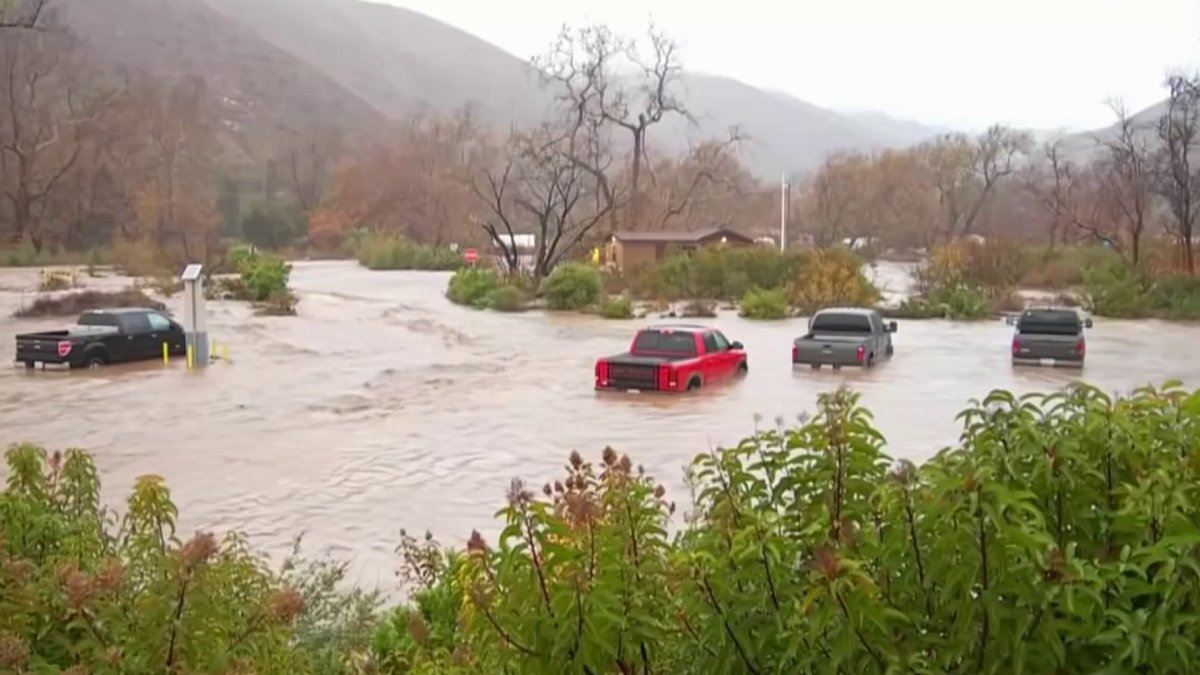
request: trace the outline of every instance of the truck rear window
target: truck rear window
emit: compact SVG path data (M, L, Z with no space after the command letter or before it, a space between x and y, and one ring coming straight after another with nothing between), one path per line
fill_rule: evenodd
M831 313L829 314L821 314L815 317L810 328L811 332L832 333L872 333L871 322L867 316L856 314L841 314Z
M1023 313L1019 319L1017 329L1019 333L1028 334L1061 335L1077 335L1081 333L1082 323L1077 312L1066 310L1031 310Z
M689 332L663 331L642 331L636 336L633 347L633 353L665 353L695 356L696 352L695 336Z
M86 326L103 326L120 327L119 317L113 314L98 312L84 312L79 318L77 325Z

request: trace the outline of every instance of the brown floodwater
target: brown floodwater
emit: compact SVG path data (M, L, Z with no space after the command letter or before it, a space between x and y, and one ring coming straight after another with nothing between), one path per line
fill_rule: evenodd
M598 394L592 390L594 358L624 350L635 328L648 321L614 322L586 316L533 313L510 315L461 308L443 299L446 273L370 272L348 262L297 263L292 281L301 299L298 318L255 317L243 303L210 302L210 333L230 348L231 361L188 373L181 362L151 362L90 372L48 372L0 367L0 444L28 440L52 448L83 447L93 452L102 474L106 501L117 505L139 474L164 475L180 508L182 533L199 528L240 529L265 550L282 554L295 536L304 532L306 550L353 559L358 582L391 586L398 529L431 530L445 542L461 543L473 527L493 535L499 529L492 518L512 477L521 476L536 486L556 476L573 448L595 458L607 444L629 454L683 501L681 470L694 454L747 436L756 427L812 410L817 394L848 383L872 410L893 456L921 460L956 440L955 415L967 401L998 387L1026 391L1059 388L1079 376L1114 393L1172 378L1200 387L1196 327L1180 324L1099 320L1090 334L1086 370L1014 369L1009 362L1010 327L1001 322L901 321L894 359L868 372L791 370L790 341L804 330L804 320L752 323L730 313L709 321L747 347L751 371L745 379L682 396ZM9 317L36 286L37 270L0 270L0 353L10 360L13 334L62 325L65 320L17 320ZM882 264L872 272L893 295L906 289L905 267ZM91 286L122 286L128 279L87 280ZM169 304L178 313L183 303L177 295Z

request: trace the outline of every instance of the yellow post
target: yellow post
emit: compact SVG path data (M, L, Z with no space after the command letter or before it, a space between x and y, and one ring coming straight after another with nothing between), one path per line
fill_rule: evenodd
M221 358L224 362L228 363L229 357L228 343L222 343L222 349Z
M162 357L164 366L169 364L169 346L167 342L162 342Z
M194 358L193 347L190 343L187 347L187 352L186 356L187 362L187 369L193 369L194 365Z

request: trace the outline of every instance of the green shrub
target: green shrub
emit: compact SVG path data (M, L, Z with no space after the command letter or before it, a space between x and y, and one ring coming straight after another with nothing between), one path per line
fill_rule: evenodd
M281 256L257 252L245 247L237 247L230 252L230 259L240 276L246 295L244 299L256 302L264 302L273 297L277 299L288 290L291 267Z
M14 445L6 453L8 480L0 499L0 671L16 673L68 672L79 673L228 672L235 662L243 672L300 672L311 670L311 655L295 641L293 627L305 609L306 597L269 570L239 536L220 537L200 532L182 541L176 538L176 509L161 478L149 475L138 478L120 517L101 507L98 472L90 457L79 449L51 455L34 445Z
M403 237L387 234L374 233L357 240L355 247L359 263L372 270L434 270L449 271L456 270L464 266L461 253L444 246L436 246L416 243Z
M756 246L742 247L708 246L692 252L674 254L659 263L643 268L636 273L631 287L636 296L671 301L700 298L727 300L739 299L751 288L777 288L785 286L801 266L802 255L794 253L784 254L773 248Z
M431 665L438 654L454 653L466 672L651 672L693 675L712 673L1004 673L1193 672L1200 624L1178 618L1200 604L1195 555L1200 539L1200 425L1178 423L1200 414L1200 393L1149 389L1117 401L1090 387L1075 384L1061 393L1020 397L997 391L963 411L961 441L920 466L889 457L882 437L854 394L843 391L820 396L815 417L796 428L764 430L736 445L702 453L687 472L696 500L677 534L669 534L674 505L664 488L610 448L594 464L573 452L564 477L535 492L516 480L498 514L504 529L494 545L473 532L457 572L434 583L462 602L454 640L420 640L408 663ZM413 636L433 635L424 610Z
M492 291L490 297L488 305L494 310L506 312L517 312L525 310L527 301L525 292L517 286L510 284L505 284Z
M789 310L787 295L783 289L773 289L769 290L751 289L746 292L740 303L740 315L746 318L762 320L775 320L787 317Z
M1159 315L1170 320L1200 320L1200 277L1181 275L1173 275L1156 280L1150 290L1147 299L1151 307Z
M553 310L579 310L596 304L602 299L603 285L599 270L586 264L572 262L560 265L553 270L542 283L541 292L545 297L549 308Z
M495 272L491 268L475 267L463 267L454 273L449 280L447 295L448 299L457 304L470 306L482 309L488 306L492 294L499 285L499 280Z
M1084 305L1087 310L1099 316L1118 318L1131 318L1145 316L1150 313L1146 298L1146 284L1144 276L1139 270L1121 260L1114 260L1089 269L1084 272Z
M788 298L791 305L806 313L836 305L869 306L880 300L880 293L863 274L861 261L853 252L840 248L828 249L809 249L800 254L796 275L787 286Z
M600 312L603 317L607 319L630 319L634 318L632 301L626 296L609 296L604 299L601 305Z

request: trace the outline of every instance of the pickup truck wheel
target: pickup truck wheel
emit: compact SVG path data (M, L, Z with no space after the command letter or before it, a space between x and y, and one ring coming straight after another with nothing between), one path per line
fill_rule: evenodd
M889 357L893 355L894 353L894 346L890 344L887 347L886 351L886 355Z
M748 372L748 366L747 362L743 360L739 364L736 371L738 376L745 376Z
M103 354L98 353L94 354L86 355L85 360L85 366L89 369L97 369L102 367L107 364L108 360Z
M821 365L817 363L812 363L814 364L810 364L810 368L815 371L815 370L819 370L821 369Z
M694 377L689 380L687 387L687 391L693 391L698 390L702 385L702 380L698 377Z
M35 367L35 362L30 360L25 360L27 361L23 361L24 368L27 369L34 369Z

